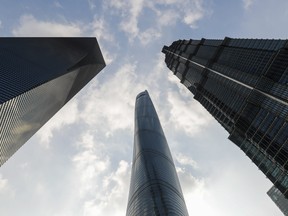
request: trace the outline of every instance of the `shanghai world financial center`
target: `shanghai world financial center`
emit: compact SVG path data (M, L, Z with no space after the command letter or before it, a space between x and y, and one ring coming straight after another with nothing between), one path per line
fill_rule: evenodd
M0 65L0 167L41 127L82 88L97 74L106 66L100 50L97 40L94 38L0 38L0 56L1 60Z
M229 133L229 139L239 147L267 177L284 196L288 198L288 90L288 44L286 40L235 39L226 37L222 40L203 39L199 40L178 40L169 45L162 48L167 66L180 80L201 104ZM2 38L0 42L0 55L2 60L0 67L0 166L90 80L106 65L97 42L94 38L39 39L35 38L19 39ZM147 91L139 94L136 100L135 117L134 153L129 200L126 215L188 215L181 189L172 158L158 118Z

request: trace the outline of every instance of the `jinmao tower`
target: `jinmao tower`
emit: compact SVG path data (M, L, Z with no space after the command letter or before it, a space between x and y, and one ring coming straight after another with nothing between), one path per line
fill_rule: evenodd
M147 90L138 95L136 99L135 114L134 148L132 170L130 188L128 205L127 210L127 216L149 215L170 216L175 215L184 216L188 216L187 210L176 171L170 151L156 112Z
M83 87L106 66L103 58L96 38L1 38L0 41L0 140L0 167L8 159L42 126Z
M287 40L240 39L226 38L222 40L212 40L208 39L194 40L179 40L174 42L169 46L164 46L162 51L165 55L165 61L168 67L192 93L195 99L201 103L205 108L229 133L229 139L242 149L245 153L287 198L288 196L288 177L287 173L288 165L288 126L287 122L288 118L288 49Z

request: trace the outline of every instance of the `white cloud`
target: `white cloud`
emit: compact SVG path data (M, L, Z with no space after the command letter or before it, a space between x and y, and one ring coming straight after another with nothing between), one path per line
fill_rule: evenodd
M13 189L9 183L8 179L4 178L0 172L0 195L4 197L6 198L4 199L13 198L14 198L15 194L15 190Z
M128 196L130 173L130 165L124 160L119 161L118 166L113 166L107 152L109 147L98 141L95 136L92 135L90 131L82 135L82 139L78 144L79 152L73 157L73 161L75 168L75 179L82 202L82 207L83 215L87 216L98 215L124 215L125 212Z
M176 167L176 171L179 178L181 184L181 188L185 188L185 193L188 194L200 188L204 188L206 183L205 183L204 179L199 179L195 178L189 170L182 167Z
M103 173L107 170L110 164L110 158L101 151L103 144L97 140L94 139L93 135L89 132L83 134L81 140L78 145L79 152L74 156L72 160L74 164L77 178L79 178L78 188L79 192L81 198L83 198L90 194L93 194L94 191L100 187L97 184L97 178L100 178Z
M184 192L185 199L186 205L190 214L201 216L214 215L220 216L219 212L221 212L216 206L212 206L211 204L207 202L211 196L209 192L209 189L205 187L205 184L200 184L203 182L199 182L199 183L193 192Z
M236 215L234 216L247 215L251 216L258 215L280 215L280 213L271 201L267 195L266 192L272 184L268 179L265 179L265 175L258 170L255 166L251 166L251 163L246 157L245 160L233 160L219 166L215 166L212 174L206 182L206 185L209 190L209 195L206 200L206 203L208 203L218 215ZM241 212L234 210L239 207L239 203L243 203L247 202L246 206L253 202L257 199L257 204L255 208L241 208ZM257 194L261 194L262 195L256 198ZM242 173L241 170L245 170L245 174ZM217 169L221 166L221 170ZM260 207L265 206L265 209ZM262 180L263 182L259 184Z
M197 28L197 22L204 17L206 13L203 0L181 0L177 1L173 0L159 0L157 1L153 0L148 1L138 0L121 1L111 0L106 3L107 10L110 12L111 8L119 18L119 24L120 30L126 33L130 42L133 42L137 37L144 46L162 36L161 33L164 27L170 27L180 21L188 25L193 28ZM154 16L156 21L153 22L147 27L142 27L143 25L146 26L146 22ZM150 14L153 12L151 16L146 19L143 17L148 10Z
M197 22L203 18L207 14L208 10L204 7L204 1L202 0L180 0L176 1L172 0L159 0L154 2L154 4L150 4L150 8L151 7L156 11L158 18L158 23L162 26L169 26L171 29L171 26L180 20L184 23L188 25L192 28L196 28L197 26ZM168 7L169 9L165 11L164 12L162 8L158 10L158 5Z
M255 0L241 0L243 1L243 5L246 11L247 10L255 3Z
M168 91L168 97L167 95L168 105L170 107L169 114L169 121L177 131L181 131L185 132L189 136L194 136L202 132L215 120L202 105L197 101L193 98L193 94L180 82L179 78L174 75L170 70L167 77L170 83L176 87L176 90L172 90Z
M113 158L109 159L110 151L109 143L103 143L99 141L99 137L97 136L95 131L89 131L81 134L81 139L77 144L78 153L76 153L72 159L73 165L74 165L73 184L77 185L78 196L76 196L79 203L78 205L81 209L82 215L88 216L97 215L124 215L125 213L127 203L129 187L130 171L130 166L127 161L121 160L115 165L113 163Z
M154 0L155 2L155 3L159 4L168 5L172 5L180 2L181 4L181 0L180 1L178 0Z
M200 11L192 11L188 13L186 13L186 15L184 17L183 21L192 28L196 28L197 26L196 24L203 16L204 15L202 11L198 10Z
M126 208L128 197L129 184L130 174L130 167L127 162L122 160L120 161L116 170L109 175L104 178L103 187L96 192L100 194L95 198L85 201L83 210L85 216L99 215L116 216L125 215Z
M6 187L7 189L8 184L8 180L3 178L1 174L0 175L0 192L3 191Z
M94 1L95 0L88 0L88 3L91 10L93 10L96 6L96 5Z
M165 70L168 71L164 61L165 57L162 53L158 53L156 58L153 62L154 65L152 69L151 68L151 72L148 77L145 78L149 80L149 84L153 89L153 95L158 97L159 92L162 91L163 93L163 89L167 89L170 87L166 85L171 83L168 82L167 75L165 71ZM172 72L170 71L167 73L169 74ZM161 85L158 84L161 82Z
M57 8L63 8L62 4L58 1L54 1L54 4L53 5Z
M161 37L161 33L157 30L152 28L150 28L146 30L145 31L140 33L139 38L139 39L141 43L141 44L145 45L149 44L152 40L155 40Z
M170 91L172 92L168 92L168 101L171 107L170 114L170 119L171 123L173 123L176 129L183 131L187 134L192 136L199 132L206 126L209 124L212 118L202 106L195 100L191 97L190 101L189 98L181 99L182 96L179 93ZM191 112L191 111L193 107L193 112Z
M160 26L169 26L173 25L178 21L180 17L179 12L178 14L176 10L169 9L171 10L161 11L158 12L158 17L157 22L158 22Z
M105 5L111 15L111 12L117 14L119 17L119 26L120 30L126 33L130 42L134 41L134 39L138 36L139 32L138 21L139 23L139 17L144 7L144 0L110 0L105 2Z
M132 41L138 34L139 33L138 20L140 13L142 12L144 0L130 0L129 3L128 7L126 11L125 18L121 21L120 26L121 29L125 32L129 34L129 40Z
M66 36L70 37L77 36L82 36L82 32L80 27L79 24L71 23L59 23L51 21L41 21L37 20L34 16L30 15L24 15L20 18L20 22L18 26L12 30L12 34L15 36L24 36L24 37L28 36L49 37L55 36L62 37Z
M98 40L102 40L107 41L112 43L115 42L114 36L113 35L110 31L107 23L104 18L99 18L95 17L92 23L93 34L97 37Z
M123 207L127 205L129 187L130 173L130 168L129 164L125 161L121 160L118 165L118 167L116 171L109 175L104 178L103 183L103 191L106 191L105 195L107 195L101 198L101 203L94 205L94 209L96 207L97 211L101 212L102 213L98 215L104 215L102 214L109 215L115 215L115 212L120 215L124 215L125 213L125 207ZM113 208L111 208L111 203L113 203Z
M94 127L98 127L101 131L113 133L116 130L128 129L132 131L133 127L134 106L135 100L136 95L141 91L145 89L143 85L138 82L136 74L136 63L132 64L123 64L119 69L113 76L109 77L109 81L105 82L102 84L96 83L93 85L91 85L83 99L84 110L81 113L81 118L88 124Z
M38 183L35 185L35 191L38 196L42 196L42 197L46 195L48 191L47 186L44 184L40 182L36 182Z
M102 18L94 17L94 18L90 26L91 26L92 31L92 35L96 37L99 42L103 56L107 65L111 64L115 59L117 55L116 55L115 51L113 54L105 47L107 46L101 46L101 44L103 44L107 42L109 45L113 45L115 47L118 43L119 42L115 41L114 35L111 31L108 24L105 20L106 19Z
M182 165L188 165L195 169L199 169L199 167L196 161L195 161L190 157L192 156L188 156L181 153L178 153L174 156L176 156L175 158L178 163Z
M207 202L210 197L210 195L205 179L200 179L196 178L186 169L180 167L176 167L176 169L179 179L182 190L187 208L190 215L197 215L201 216L208 215L215 215L214 209L211 207L210 203Z
M119 9L123 10L122 9L128 8L129 1L125 0L108 0L104 2L104 7L108 8L112 7L111 8Z
M102 47L101 50L102 54L106 64L106 66L110 65L117 57L117 54L115 53L112 54L111 52L106 49L107 48Z
M105 44L105 42L108 42L109 45L113 45L115 48L115 46L117 43L115 40L114 36L110 31L108 25L105 21L104 19L100 19L94 18L93 22L91 23L92 27L92 35L96 37L99 42L99 46L100 44L102 54L105 60L106 65L108 65L112 63L116 58L117 56L116 52L113 53L106 48L106 46L102 46L101 44ZM115 49L116 48L112 49L115 50Z

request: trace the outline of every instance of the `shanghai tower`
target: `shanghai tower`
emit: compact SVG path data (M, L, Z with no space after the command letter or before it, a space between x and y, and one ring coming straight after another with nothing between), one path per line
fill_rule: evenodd
M201 103L205 108L229 133L229 139L237 145L284 195L288 199L288 100L288 45L287 40L239 39L235 39L226 37L224 40L213 40L209 39L193 40L179 40L174 42L169 46L164 46L162 51L165 55L165 61L168 67L192 93L195 99Z
M0 139L0 167L41 127L98 73L106 66L96 38L0 38Z
M127 211L127 216L149 215L170 216L174 215L181 216L188 216L188 214L178 178L170 151L155 109L147 91L144 91L138 95L136 99L135 114L134 148L133 155L133 159L131 179L129 197Z

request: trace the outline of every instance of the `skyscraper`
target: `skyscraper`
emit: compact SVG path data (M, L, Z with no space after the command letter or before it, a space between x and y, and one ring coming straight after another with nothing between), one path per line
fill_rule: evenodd
M173 42L170 47L164 46L162 52L166 55L165 60L167 65L187 88L193 93L195 99L201 103L206 109L230 134L229 139L242 149L245 153L287 198L288 196L288 176L287 172L288 166L288 126L287 122L288 104L288 49L287 40L234 39L226 37L224 40L211 40L207 39L195 40L181 40Z
M267 192L268 195L278 207L282 212L285 216L288 216L288 201L282 193L274 186Z
M167 216L172 215L187 216L188 214L178 178L170 151L159 120L155 109L147 91L144 91L138 95L136 99L135 112L134 150L133 155L133 161L130 188L128 205L127 210L127 216L146 215L163 215Z
M98 44L96 38L1 38L0 41L0 138L0 167L12 155L42 126L83 87L97 74L106 66Z

